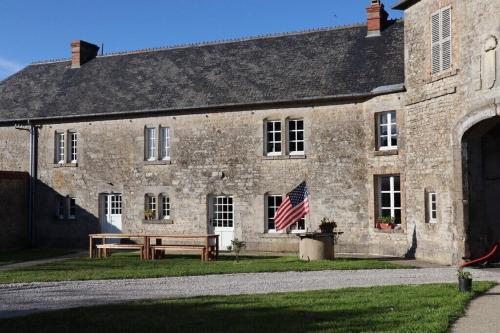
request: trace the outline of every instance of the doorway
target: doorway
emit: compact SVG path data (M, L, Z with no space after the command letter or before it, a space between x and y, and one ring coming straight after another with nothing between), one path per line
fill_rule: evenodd
M209 211L209 233L213 233L219 235L219 246L221 250L227 250L227 247L231 245L231 242L234 238L234 206L233 197L229 196L213 196L209 201L210 210Z
M101 232L106 233L122 233L122 194L112 193L113 194L104 193L101 194L99 199L100 205L100 214Z

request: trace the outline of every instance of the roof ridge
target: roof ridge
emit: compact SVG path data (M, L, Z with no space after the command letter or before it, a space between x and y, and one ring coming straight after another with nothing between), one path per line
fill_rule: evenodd
M134 50L112 52L97 56L96 58L104 58L106 57L145 53L156 52L175 49L226 44L271 38L276 38L318 32L340 30L366 26L366 23L353 23L350 24L326 27L313 28L287 32L280 32L241 37L216 40L198 42L188 43L183 43L154 48L146 48ZM61 62L70 61L72 58L60 58L55 59L36 61L32 62L31 65L36 65Z

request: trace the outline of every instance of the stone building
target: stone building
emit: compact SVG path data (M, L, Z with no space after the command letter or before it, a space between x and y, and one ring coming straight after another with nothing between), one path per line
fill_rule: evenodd
M450 265L464 256L477 256L500 237L500 223L495 221L496 199L500 197L500 127L497 115L500 98L498 39L500 2L496 0L403 0L393 6L404 11L405 20L389 21L380 0L373 0L369 3L367 24L228 41L104 55L98 55L98 47L83 41L72 42L72 59L35 63L0 83L0 170L27 171L32 175L34 194L30 222L36 242L42 245L85 246L88 233L102 231L185 233L218 232L226 244L233 236L245 240L252 251L297 251L297 233L316 230L322 217L334 218L343 234L338 248L340 252L411 256ZM273 214L285 194L305 179L308 184L311 213L285 232L275 232ZM383 216L392 217L398 225L392 230L379 230L376 222Z

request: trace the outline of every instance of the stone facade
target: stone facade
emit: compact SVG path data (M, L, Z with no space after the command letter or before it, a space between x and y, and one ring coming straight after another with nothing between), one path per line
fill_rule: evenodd
M457 263L463 255L478 253L471 246L477 216L470 213L480 199L471 195L471 188L464 184L464 138L476 124L495 121L500 111L500 52L498 46L500 22L494 14L500 12L500 2L493 0L422 0L405 10L405 92L339 102L317 104L307 103L273 109L269 108L238 109L203 112L181 112L171 115L71 122L45 123L39 131L39 173L37 233L41 244L85 246L87 233L100 231L98 202L100 193L121 193L123 197L123 232L203 233L208 231L210 196L223 194L233 196L235 204L235 237L247 241L249 251L298 251L297 237L292 234L266 233L265 194L284 194L305 179L309 187L311 212L305 221L308 230L316 230L322 216L334 218L343 234L340 238L338 252L412 256L445 264ZM266 120L285 120L303 118L305 127L305 157L267 157L264 153L264 125ZM452 69L431 75L431 14L447 5L452 8ZM387 232L375 229L378 214L377 175L400 175L402 221L400 229ZM27 159L16 158L27 154L29 140L26 134L11 127L0 127L0 170L27 170ZM145 127L168 126L171 130L171 162L149 162L144 159ZM383 152L376 149L376 113L396 110L399 134L397 151ZM61 165L54 163L54 134L58 131L76 131L78 135L78 165ZM169 195L171 205L170 223L143 221L146 193ZM76 197L77 210L76 219L62 220L56 217L57 196ZM428 223L426 202L429 191L437 194L437 223ZM481 161L478 166L467 165L468 170L481 169Z
M0 249L17 248L21 248L27 246L28 234L28 183L29 177L27 173L21 172L0 172L0 228L2 231L0 234Z

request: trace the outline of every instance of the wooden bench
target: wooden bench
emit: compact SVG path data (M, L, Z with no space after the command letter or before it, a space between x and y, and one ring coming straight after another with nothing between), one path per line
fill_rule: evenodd
M158 258L157 253L163 251L163 253L170 252L179 252L200 253L202 262L208 260L208 255L205 246L201 245L151 245L150 247L152 254L152 259Z
M140 250L140 255L141 259L143 259L144 251L144 245L140 244L116 244L110 243L112 244L100 244L96 245L96 247L98 251L98 257L100 258L105 257L109 255L109 251L114 250L120 249L121 250Z

